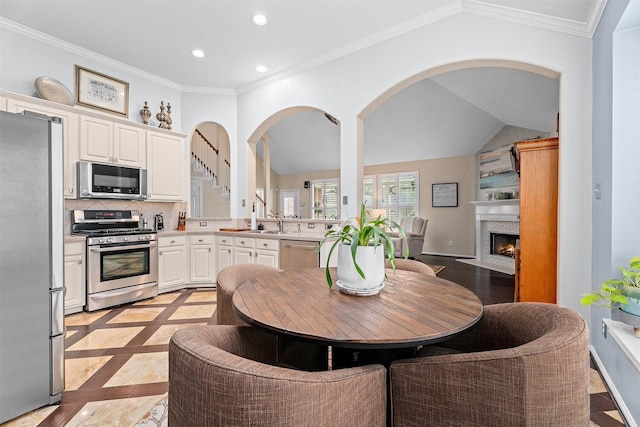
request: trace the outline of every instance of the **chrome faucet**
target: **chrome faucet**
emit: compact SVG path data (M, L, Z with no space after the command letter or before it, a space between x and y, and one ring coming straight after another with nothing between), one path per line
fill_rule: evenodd
M283 232L284 230L284 224L281 215L274 213L273 210L270 210L270 216L276 219L277 223L278 230L279 232Z

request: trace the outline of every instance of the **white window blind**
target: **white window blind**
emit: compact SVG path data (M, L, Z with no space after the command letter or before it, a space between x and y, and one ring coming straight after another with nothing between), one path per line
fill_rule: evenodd
M402 218L416 215L419 210L418 203L418 171L379 175L379 200L378 207L385 210L388 218L397 222Z
M311 182L311 207L312 205L311 216L312 219L324 219L339 218L339 201L340 197L339 190L339 179L326 179L324 180L316 180Z

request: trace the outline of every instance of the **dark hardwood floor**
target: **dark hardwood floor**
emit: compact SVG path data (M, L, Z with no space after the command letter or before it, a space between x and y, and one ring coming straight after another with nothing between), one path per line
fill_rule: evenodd
M446 256L420 255L416 259L427 264L446 266L442 272L438 273L438 277L448 280L461 285L469 289L476 294L485 305L509 302L514 302L515 276L494 271L459 262L453 257Z

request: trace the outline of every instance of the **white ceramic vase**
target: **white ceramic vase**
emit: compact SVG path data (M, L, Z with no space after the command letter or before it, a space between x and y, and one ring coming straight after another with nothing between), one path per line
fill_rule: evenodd
M384 248L380 245L376 247L372 246L362 246L357 248L356 255L356 262L365 275L364 279L360 276L355 268L349 244L339 244L338 251L337 278L340 281L339 286L355 291L362 290L375 290L383 285L385 275Z

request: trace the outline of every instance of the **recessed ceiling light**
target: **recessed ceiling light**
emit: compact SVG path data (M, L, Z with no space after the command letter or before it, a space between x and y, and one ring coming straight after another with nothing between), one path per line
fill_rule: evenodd
M263 73L267 71L268 70L266 66L260 65L259 64L256 68L257 71L261 73Z
M267 18L263 15L259 14L257 14L252 17L252 22L257 25L262 26L266 25L268 22Z
M205 54L202 50L198 49L194 49L193 51L192 49L192 55L198 58L202 58L206 55Z

